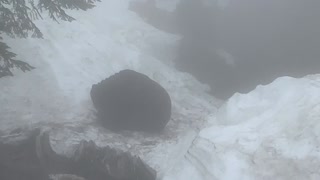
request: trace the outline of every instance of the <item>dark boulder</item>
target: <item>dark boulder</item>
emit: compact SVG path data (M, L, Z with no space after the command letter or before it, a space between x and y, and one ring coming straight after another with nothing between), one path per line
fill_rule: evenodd
M98 112L98 117L106 128L113 130L130 130L152 132L159 132L164 128L170 119L171 115L171 100L169 95L163 87L145 75L131 70L122 70L97 84L93 85L90 94L94 105Z

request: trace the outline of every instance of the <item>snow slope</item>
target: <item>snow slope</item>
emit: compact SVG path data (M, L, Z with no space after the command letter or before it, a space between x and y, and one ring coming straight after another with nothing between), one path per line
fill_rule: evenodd
M45 35L44 39L5 39L19 58L25 60L38 68L30 72L24 73L16 71L14 77L0 78L0 137L15 135L12 131L18 128L23 130L38 127L43 127L51 130L51 140L57 153L72 154L72 148L83 139L93 140L100 146L108 145L130 151L140 156L159 172L159 179L170 180L191 180L288 179L320 179L320 151L319 147L320 125L320 74L299 79L283 77L266 86L260 86L249 94L236 94L217 111L220 102L207 94L208 87L198 82L190 75L176 71L171 64L174 54L175 43L178 37L161 32L144 23L134 13L127 10L128 0L110 0L99 3L97 7L86 12L69 11L78 21L56 23L46 19L35 21ZM126 67L146 74L166 88L171 96L173 103L173 114L172 119L163 133L154 135L139 133L124 132L117 134L100 127L96 124L89 93L91 85ZM158 6L168 7L169 0Z
M299 79L285 77L279 78L269 85L265 86L259 86L253 91L247 94L236 94L220 109L218 114L211 119L211 125L201 131L186 155L184 160L180 163L182 168L176 168L165 177L164 180L190 179L213 180L267 179L286 180L297 180L320 179L320 123L319 119L320 115L320 75L314 75Z
M205 117L215 112L220 102L207 94L208 87L198 82L190 75L176 71L172 66L173 52L178 37L164 33L144 23L137 15L127 10L129 0L108 0L97 4L95 8L86 12L76 11L67 11L78 20L71 22L64 22L56 23L46 17L42 20L37 20L36 24L44 34L44 39L14 39L6 38L6 41L18 55L18 58L26 61L37 68L33 71L25 73L16 71L14 77L0 78L0 136L6 136L19 127L22 130L38 127L42 127L51 130L51 140L56 151L60 153L68 154L72 153L72 148L82 140L93 140L99 145L103 146L108 145L126 150L141 156L146 162L159 171L159 177L174 166L184 154L199 131L205 124ZM94 111L89 94L92 85L121 70L128 68L141 72L158 82L168 90L173 102L173 112L172 119L163 133L154 135L139 133L124 132L119 134L112 133L98 126L95 120Z

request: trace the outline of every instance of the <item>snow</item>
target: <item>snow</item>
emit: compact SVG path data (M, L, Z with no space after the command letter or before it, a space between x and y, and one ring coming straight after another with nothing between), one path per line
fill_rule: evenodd
M6 137L18 128L25 130L37 127L42 127L50 130L53 147L58 153L70 155L74 147L82 140L93 140L100 146L108 145L129 151L139 156L158 171L159 180L181 180L190 179L194 180L275 179L320 179L320 147L319 143L320 129L320 75L314 75L298 79L286 77L279 78L269 85L259 86L253 91L247 94L236 94L218 109L222 102L209 95L207 86L200 83L189 74L178 72L172 65L176 43L179 37L162 32L143 22L137 15L127 10L128 0L108 0L100 3L93 9L85 12L77 11L67 11L78 20L71 22L62 22L58 24L47 19L35 21L44 34L44 39L14 39L6 38L6 41L18 55L18 58L27 61L37 69L26 73L15 71L15 77L0 78L0 124L0 137ZM163 133L157 134L138 133L129 132L113 133L99 126L95 121L94 111L89 94L91 85L125 68L129 68L143 73L155 80L168 90L173 102L173 112L172 119ZM168 8L168 4L178 1L157 1L159 7Z
M226 102L224 106L220 108L218 114L213 118L209 120L211 125L201 131L193 143L182 163L182 168L176 168L174 173L170 173L164 178L165 180L178 179L184 179L191 168L195 171L191 174L197 174L198 179L208 180L217 179L222 180L245 179L320 179L320 144L319 140L320 124L319 120L320 114L320 75L312 75L299 79L284 77L279 78L272 83L266 86L259 86L253 91L247 94L236 94Z
M172 65L176 43L179 37L162 32L146 24L134 13L128 10L128 0L111 0L98 3L96 7L85 12L79 11L66 11L77 20L73 22L62 22L56 23L45 16L35 22L44 35L44 39L11 39L7 37L6 41L18 55L18 59L24 60L37 68L33 71L25 73L14 71L15 76L0 78L0 102L1 106L0 111L0 136L5 137L21 132L16 129L25 130L40 127L50 130L51 140L54 149L59 153L71 155L74 147L82 140L93 140L102 147L107 145L129 151L145 160L149 165L157 170L159 178L167 171L171 169L183 156L200 130L206 124L205 117L215 112L221 102L207 94L209 87L200 83L189 74L178 72ZM164 132L160 134L135 133L129 132L113 133L99 126L95 121L94 110L89 94L92 84L97 83L115 73L126 68L132 69L145 74L159 83L168 91L172 99L173 111L172 118Z

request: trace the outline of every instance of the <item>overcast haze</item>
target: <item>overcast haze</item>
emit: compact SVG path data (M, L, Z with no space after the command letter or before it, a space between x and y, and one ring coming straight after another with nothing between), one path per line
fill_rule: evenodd
M319 14L320 2L311 0L230 0L226 1L204 0L185 0L177 3L177 7L164 10L161 5L166 4L158 0L158 10L153 6L151 1L139 1L143 2L132 9L145 19L149 23L159 29L172 33L180 35L182 39L179 44L176 62L178 68L183 71L189 72L195 76L201 81L210 84L215 95L225 98L236 92L249 92L259 84L268 84L278 77L285 76L301 77L311 73L319 73L320 64L319 60L320 54L320 31Z

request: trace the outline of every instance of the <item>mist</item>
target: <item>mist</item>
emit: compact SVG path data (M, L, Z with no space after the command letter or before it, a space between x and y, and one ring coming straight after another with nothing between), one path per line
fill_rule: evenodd
M134 1L129 8L145 19L146 22L163 31L179 35L181 39L178 44L175 64L178 69L192 74L203 83L210 85L214 96L224 99L228 98L237 92L246 93L252 90L258 85L270 83L277 78L283 76L302 77L309 74L319 73L320 69L320 33L319 13L320 2L312 0L232 0L226 1L204 0L185 0L178 2L176 7L171 11L157 7L157 1Z

